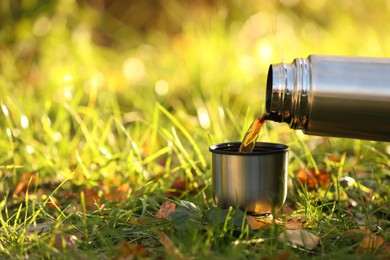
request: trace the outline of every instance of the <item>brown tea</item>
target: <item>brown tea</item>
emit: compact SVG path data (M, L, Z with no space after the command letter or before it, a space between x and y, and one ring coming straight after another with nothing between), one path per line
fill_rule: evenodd
M269 113L264 113L255 119L255 120L251 125L248 130L240 146L239 151L239 152L248 153L252 152L254 148L261 129L262 125L266 122L270 115Z

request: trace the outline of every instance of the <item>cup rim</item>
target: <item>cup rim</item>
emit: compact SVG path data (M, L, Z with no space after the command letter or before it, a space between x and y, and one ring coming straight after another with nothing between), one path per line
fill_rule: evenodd
M209 151L216 154L222 154L242 156L264 155L271 154L285 153L290 150L289 146L282 144L278 143L262 142L256 142L253 152L248 153L238 152L238 150L241 144L241 142L228 142L224 143L214 144L209 147Z

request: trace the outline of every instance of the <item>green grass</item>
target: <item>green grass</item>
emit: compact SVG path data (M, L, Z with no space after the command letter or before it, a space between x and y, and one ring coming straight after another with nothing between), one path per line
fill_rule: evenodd
M266 3L232 1L193 5L174 1L145 7L141 2L125 6L107 5L105 10L72 1L62 1L45 6L33 0L13 4L9 1L0 2L0 106L0 258L132 258L256 259L269 258L312 258L389 257L390 201L390 169L389 144L384 142L306 136L282 124L267 122L259 137L261 141L280 142L290 146L289 188L285 214L281 213L263 229L253 230L248 226L244 213L236 209L221 209L213 206L209 146L220 142L241 140L252 120L264 111L265 79L269 64L317 53L388 56L390 37L384 22L386 15L381 3L355 1L352 8L346 2L338 4L326 3L319 7L303 1L289 7L274 0ZM320 238L319 244L312 250L294 247L277 238L287 227L278 223L295 217L309 231ZM302 170L328 173L329 185L322 187L299 182L296 174ZM361 244L367 234L357 231L366 226L385 241L384 247L362 251ZM162 203L167 200L177 204L176 209L167 220L155 217Z

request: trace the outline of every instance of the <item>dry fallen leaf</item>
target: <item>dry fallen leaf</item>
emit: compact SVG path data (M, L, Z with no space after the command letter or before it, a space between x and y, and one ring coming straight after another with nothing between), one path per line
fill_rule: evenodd
M270 223L272 223L272 214L271 217L271 221L269 221L268 217L262 218L261 219L250 215L246 215L247 223L252 230L256 230L269 226Z
M179 177L175 179L170 188L170 191L167 192L167 196L170 197L180 197L185 191L186 190L189 183L188 181Z
M280 234L278 238L280 242L286 242L292 245L292 246L299 247L309 250L313 250L317 245L319 241L319 237L305 230L286 230Z
M161 205L159 210L157 211L156 216L158 218L164 219L169 218L170 214L176 210L176 204L173 203L169 201L164 201Z
M288 230L292 230L303 229L305 225L306 226L307 222L303 216L292 216L288 217L285 221L282 221L278 219L274 219L272 215L271 213L270 215L261 217L257 217L249 215L246 216L247 222L247 223L252 230L255 230L267 227L273 223L279 226L283 226L284 227Z
M282 209L282 213L286 215L287 215L291 214L297 210L296 206L295 205L287 204L283 206Z
M105 199L112 202L114 201L122 203L126 201L128 197L128 194L132 189L128 183L119 183L118 181L114 184L106 182L99 183L99 188L102 192Z
M277 259L282 260L292 260L299 259L299 257L295 256L293 252L289 251L284 251L279 249L278 251L277 249Z
M162 244L167 254L172 256L175 252L175 248L172 241L171 240L165 233L161 232L158 233L160 243Z
M31 233L36 232L39 234L42 234L43 232L47 232L52 228L53 224L53 222L49 221L41 223L35 223L28 228L27 231L27 232Z
M350 229L352 230L348 230L344 232L345 234L350 235L351 235L352 238L358 238L358 235L361 235L365 233L366 232L362 229Z
M330 174L323 170L319 170L317 173L314 169L301 169L295 175L297 180L304 185L307 185L308 190L314 190L318 188L316 187L321 187L322 189L326 189L331 181L332 181Z
M269 215L258 217L250 215L246 215L247 223L252 230L256 230L262 228L268 227L269 225L274 224L281 226L285 224L282 221L278 219L274 219L272 214L269 214Z
M60 250L64 249L68 249L73 248L76 244L77 240L78 240L76 236L70 234L66 234L66 233L64 234L56 234L54 238L53 245L56 249Z
M201 186L196 182L191 182L188 180L179 177L175 179L170 188L166 193L167 197L180 197L186 192L188 192L190 194L195 194L199 188Z
M59 204L59 202L54 196L50 196L49 199L46 204L47 205L51 208L54 209L61 208Z
M164 248L166 253L169 257L168 258L176 259L178 260L185 259L181 252L175 246L171 239L163 232L158 232L157 234L159 238L160 243L162 244Z
M285 228L288 230L292 230L303 229L304 225L306 222L305 218L302 216L290 216L292 217L288 217L284 223Z
M140 225L138 226L145 224L145 220L144 220L140 218L136 218L134 219L130 219L129 222L130 223L134 225Z
M376 255L380 256L381 255L390 255L390 241L388 241L384 242L384 243L379 250Z
M21 177L19 182L15 188L15 189L13 193L14 196L17 196L21 197L25 195L27 191L29 185L32 186L30 185L34 186L36 184L37 180L37 176L36 174L28 173L23 173Z
M118 259L122 260L143 258L147 257L147 253L144 246L139 244L125 242L119 245L119 254Z
M358 255L362 253L367 253L369 252L374 253L378 251L384 244L385 243L385 239L369 230L365 232L367 233L366 234L359 244L355 249L355 254Z
M94 205L98 202L100 202L100 199L97 190L93 188L86 188L83 190L84 194L84 195L86 207L88 210L92 210L96 209L96 205Z

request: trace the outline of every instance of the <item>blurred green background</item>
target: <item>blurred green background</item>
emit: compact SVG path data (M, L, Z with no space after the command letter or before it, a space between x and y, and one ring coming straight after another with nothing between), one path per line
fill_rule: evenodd
M82 162L89 167L90 163L130 155L140 160L143 166L168 153L174 138L177 155L188 149L187 161L192 165L200 163L204 169L206 165L208 145L218 142L240 140L253 119L264 111L265 81L270 63L291 62L294 58L317 54L379 56L390 56L390 1L369 1L357 0L327 1L323 0L219 1L192 0L184 1L167 0L163 1L79 0L43 1L33 0L2 0L0 4L0 77L1 103L3 111L1 141L2 163L20 165L31 170L45 169L49 173L73 171L72 164L78 165ZM260 135L261 141L278 141L292 145L293 155L300 160L309 152L307 161L314 165L311 151L320 149L319 143L325 143L325 154L331 149L336 155L350 149L354 155L359 155L361 149L367 149L368 161L373 160L369 155L386 159L386 145L378 143L361 148L360 141L335 139L331 146L322 138L302 136L298 131L290 130L287 125L269 122ZM302 148L299 143L308 139L308 148ZM171 126L182 128L177 137ZM380 150L377 154L368 152L373 146Z
M96 106L108 91L117 94L124 111L152 111L156 101L162 103L165 107L176 110L184 109L191 114L200 118L211 101L218 103L223 107L229 107L234 114L238 115L250 107L253 115L261 113L264 109L265 79L268 67L271 63L290 62L297 57L306 57L310 54L360 55L367 56L390 56L389 1L331 1L319 0L241 1L237 0L221 1L151 1L65 0L44 2L36 0L5 0L0 2L0 35L1 75L0 82L3 96L8 90L27 102L49 99L59 102L75 97L80 90L84 98L96 94ZM202 126L207 129L211 127L206 119ZM229 139L235 137L228 130ZM208 111L211 117L217 111Z

